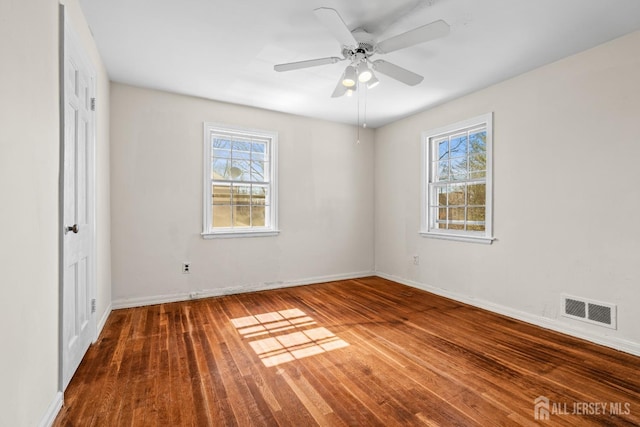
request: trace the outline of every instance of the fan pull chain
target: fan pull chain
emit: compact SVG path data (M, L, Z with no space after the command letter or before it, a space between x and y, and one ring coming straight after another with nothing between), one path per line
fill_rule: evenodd
M365 83L365 85L363 85L364 93L364 105L363 124L363 128L366 128L367 126L367 101L368 87Z
M360 144L360 91L356 91L358 92L357 97L357 139L356 143L359 144Z
M357 144L360 144L360 108L361 100L360 91L358 91L357 108ZM366 85L361 85L362 89L364 92L364 103L363 116L363 120L362 129L367 127L366 119L367 105L367 89Z

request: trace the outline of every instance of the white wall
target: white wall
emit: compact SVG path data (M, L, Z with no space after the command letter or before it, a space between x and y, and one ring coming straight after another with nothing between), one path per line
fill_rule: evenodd
M59 360L58 319L59 300L58 261L59 151L58 2L50 0L4 0L0 4L0 114L3 119L0 128L0 194L2 201L0 216L3 232L0 241L0 277L3 295L0 301L0 340L2 347L0 354L0 426L32 426L51 421L62 399L58 389ZM94 46L91 51L98 74L98 93L107 95L99 103L104 111L98 118L98 217L102 224L98 230L98 279L100 308L104 314L110 300L109 201L108 130L108 80ZM68 0L68 10L85 43L92 46L84 20L75 0Z
M640 108L640 31L379 129L375 134L376 268L380 274L549 327L565 331L635 353L640 353L640 287L640 227L636 225L640 204L640 146L638 139ZM420 220L420 132L494 111L494 231L497 241L491 246L423 238L418 235ZM560 294L564 293L618 304L618 331L559 317ZM420 266L412 265L413 254L420 255Z
M213 295L370 274L373 268L373 131L363 131L360 145L356 143L356 129L351 126L112 83L111 90L111 162L113 291L114 305L121 306L184 298L191 292ZM210 121L279 132L279 236L202 240L202 162L204 121ZM192 274L181 274L181 263L190 261Z
M2 347L0 354L0 426L23 426L36 425L57 395L58 387L58 170L59 148L58 103L57 4L49 0L29 1L14 0L0 2L0 118L0 194L1 198L0 221L4 228L0 240L0 281L3 295L0 299L0 340Z

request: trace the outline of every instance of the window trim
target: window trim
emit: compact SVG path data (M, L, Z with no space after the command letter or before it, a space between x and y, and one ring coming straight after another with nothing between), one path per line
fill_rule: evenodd
M493 236L493 137L493 112L488 113L442 127L422 132L421 137L421 204L420 235L424 237L457 241L490 244L495 240ZM485 125L487 134L486 143L486 186L485 219L485 229L484 233L455 230L437 230L431 229L432 220L429 208L430 189L429 182L431 172L430 141L443 135L478 125Z
M203 229L201 236L205 239L246 237L260 237L275 236L279 234L278 223L278 178L277 174L278 146L278 133L274 131L269 131L242 127L213 122L204 122L203 130ZM211 218L212 214L211 171L211 134L215 132L237 134L244 136L261 138L269 140L270 159L270 178L269 182L270 192L270 223L264 227L256 228L246 227L213 229Z

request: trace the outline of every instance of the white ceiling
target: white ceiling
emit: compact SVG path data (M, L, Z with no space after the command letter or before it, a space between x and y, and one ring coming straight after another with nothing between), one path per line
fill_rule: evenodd
M379 74L381 84L366 93L366 121L369 127L377 127L634 31L640 29L640 1L636 0L351 0L182 0L79 0L112 81L347 123L356 123L359 101L361 124L365 108L364 90L354 97L330 98L337 82L347 64L343 62L308 69L278 73L273 70L274 64L341 55L341 46L315 16L313 10L319 7L335 8L351 30L362 27L381 40L441 18L450 24L452 30L447 37L374 58L387 60L424 76L423 82L413 88Z

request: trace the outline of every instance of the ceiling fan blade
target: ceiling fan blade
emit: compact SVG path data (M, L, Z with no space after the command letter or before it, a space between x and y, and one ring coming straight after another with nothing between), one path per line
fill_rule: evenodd
M450 27L444 20L438 20L390 38L377 44L377 51L381 53L389 53L401 49L412 46L432 40L446 36L450 32Z
M334 57L329 57L325 58L322 58L281 64L274 65L274 70L278 72L288 71L318 66L336 63L340 61L344 60L344 58Z
M335 38L344 46L357 47L358 43L339 14L335 9L321 7L314 10L316 16L324 26L328 28Z
M383 60L377 60L373 62L373 66L374 70L378 71L390 77L408 85L414 86L420 83L424 78L424 77L396 65Z

